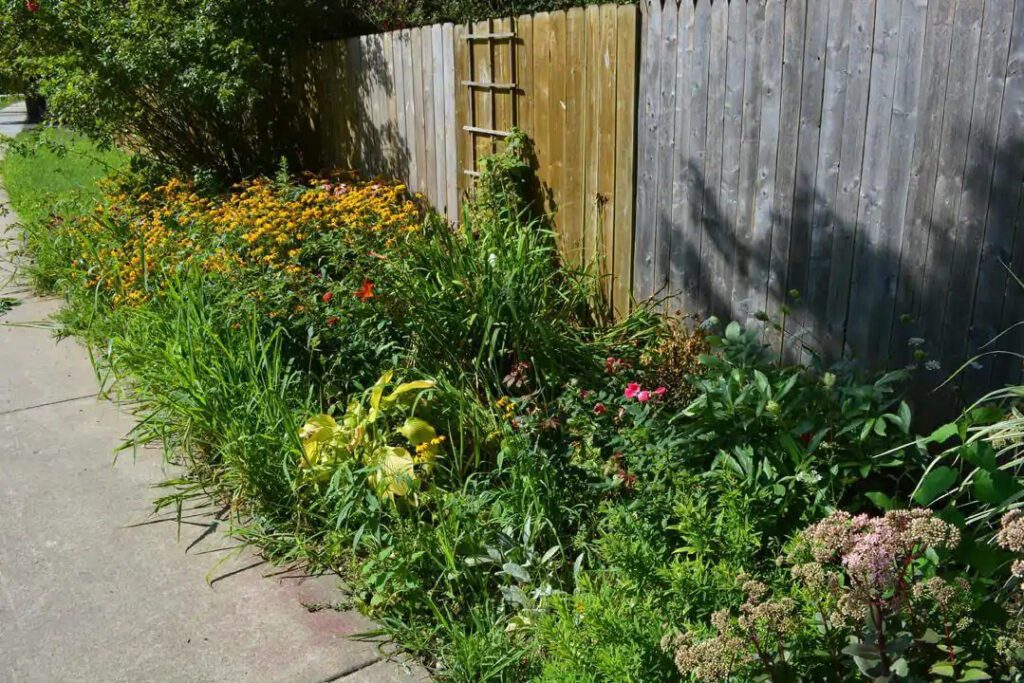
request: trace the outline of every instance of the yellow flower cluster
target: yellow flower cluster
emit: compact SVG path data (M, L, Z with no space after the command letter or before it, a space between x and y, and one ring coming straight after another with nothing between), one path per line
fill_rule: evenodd
M503 396L495 402L495 407L504 414L502 416L505 421L510 421L516 416L516 405L514 401L507 397Z
M403 184L311 177L302 185L284 185L262 178L241 183L226 195L212 199L200 196L191 184L177 179L133 199L123 194L111 196L97 210L94 223L80 228L81 256L72 265L91 274L87 284L113 291L114 304L142 302L162 286L166 275L192 263L201 267L205 272L231 274L247 268L270 270L291 277L301 277L306 271L302 264L303 248L316 234L327 233L342 240L355 240L365 235L379 235L387 245L396 237L418 230L421 217L419 206ZM121 243L109 249L93 250L105 226Z

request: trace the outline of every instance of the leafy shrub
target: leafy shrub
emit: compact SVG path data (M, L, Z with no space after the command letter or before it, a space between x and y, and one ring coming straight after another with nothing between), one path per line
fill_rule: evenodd
M555 384L575 375L592 375L599 370L601 360L630 334L642 334L649 323L643 312L616 326L595 324L594 296L598 280L586 271L560 266L554 234L544 219L532 217L518 190L522 169L522 147L513 140L502 154L484 163L479 193L467 207L465 225L455 230L439 219L426 221L424 238L411 242L401 259L391 260L394 293L404 299L401 313L415 348L416 363L430 374L443 374L496 398L507 388L523 391Z
M189 173L202 169L237 178L271 170L283 154L295 159L289 54L319 35L322 27L351 21L348 3L284 2L277 0L189 0L185 2L95 3L84 0L40 1L4 0L0 5L0 69L9 78L29 84L46 96L53 117L95 138L125 140L180 172Z
M989 680L993 654L989 631L971 617L981 613L985 596L974 593L968 580L959 575L950 580L941 577L942 555L959 543L959 531L926 509L892 511L875 518L836 512L802 532L789 558L799 589L784 597L771 597L769 587L756 579L745 581L747 597L736 616L722 611L712 618L715 634L705 639L692 631L666 638L666 648L673 652L679 671L704 681L718 681L758 673L768 681L796 681L799 672L817 672L814 679L849 680L865 677L871 680L917 680L930 676L970 680Z

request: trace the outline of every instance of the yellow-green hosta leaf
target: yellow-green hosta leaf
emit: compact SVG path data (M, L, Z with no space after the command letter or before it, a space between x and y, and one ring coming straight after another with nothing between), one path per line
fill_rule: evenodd
M385 403L391 404L395 402L405 394L410 392L431 389L435 386L435 382L431 380L419 380L404 383L400 385L390 394L384 399Z
M405 422L398 430L409 442L413 446L417 446L421 444L429 442L437 436L435 428L424 420L414 417L408 417Z
M325 414L321 414L310 418L300 430L299 435L304 444L309 441L321 443L331 440L337 433L339 429L337 422L330 416Z
M411 491L413 486L418 480L413 459L406 449L398 447L384 447L378 451L379 464L377 472L371 478L378 495L383 498L403 497L408 495Z
M380 377L371 390L370 398L371 414L369 418L372 421L376 419L381 400L385 386L391 382L394 373L393 370L388 370Z

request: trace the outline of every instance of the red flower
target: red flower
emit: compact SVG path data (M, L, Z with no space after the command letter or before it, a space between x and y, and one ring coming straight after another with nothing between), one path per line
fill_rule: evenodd
M334 296L332 292L328 291L329 292L325 292L322 296L322 301L325 303L330 303Z
M28 0L25 4L26 9L30 12L33 13L37 12L40 8L40 4L35 0Z
M598 415L602 415L607 411L606 406L602 403L597 403L594 407L594 413Z
M580 389L579 394L579 398L582 400L586 400L590 393L591 392L585 389Z
M330 316L326 321L327 326L329 327L333 326L338 323L340 319L339 318L338 316Z
M624 395L627 399L631 399L635 398L640 394L641 390L641 385L635 382L628 384L625 390Z
M360 287L354 294L359 300L365 302L375 296L374 291L375 284L369 279L363 281L362 285Z
M653 394L659 398L663 398L668 391L666 387L662 386L654 390Z

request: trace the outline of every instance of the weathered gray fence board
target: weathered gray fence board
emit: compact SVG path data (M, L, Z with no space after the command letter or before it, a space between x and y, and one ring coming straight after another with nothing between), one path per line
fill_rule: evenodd
M880 244L887 257L877 275L883 286L882 296L872 315L878 353L884 348L886 354L892 355L892 329L895 323L894 307L906 242L907 232L904 220L909 195L920 104L927 11L927 0L908 0L903 6L899 35L900 39L889 146L889 164L885 202L882 211ZM902 362L902 351L897 362ZM852 315L848 320L857 320Z
M753 260L756 256L753 244L754 204L761 116L761 96L763 84L761 48L765 33L765 0L752 0L747 6L747 24L748 36L745 53L746 57L744 84L743 117L738 206L738 214L735 225L737 249L731 292L733 319L745 321L753 313L748 296L749 279Z
M846 344L874 357L885 357L889 339L875 332L891 314L883 313L882 301L885 295L885 283L881 276L886 269L886 263L891 257L883 233L892 226L883 226L881 219L885 203L889 200L888 171L891 151L890 139L899 49L899 28L903 3L881 2L876 7L876 11L870 73L870 89L866 128L866 144L864 148L859 202L857 210L851 292L846 320L861 321L853 326L846 323Z
M1024 278L1024 236L1021 232L1017 218L1024 209L1024 196L1020 182L1024 157L1024 13L1018 1L1015 6L1007 71L1005 102L1000 126L996 176L997 187L1011 195L1017 193L1016 211L1012 215L1014 226L1010 227L1011 214L1009 210L989 207L989 231L997 233L988 238L986 249L990 249L989 257L983 263L976 298L980 305L985 299L992 298L992 303L983 305L983 311L994 310L1000 278L1006 280L1000 320L995 329L1004 330L1024 318L1024 293L1018 283L1006 274L1002 261L1013 265L1018 277ZM1003 355L992 358L992 374L988 384L994 385L1016 381L1020 374L1021 363L1019 358ZM1002 347L1019 351L1024 345L1024 328L1018 327L1005 336ZM976 310L973 324L978 326L979 316ZM988 289L981 289L983 284L990 285Z
M762 106L757 157L757 172L750 244L753 252L748 280L747 297L751 301L746 324L755 325L755 316L765 312L767 300L768 271L770 259L776 177L776 166L780 143L780 135L782 99L781 95L784 37L785 5L782 0L767 0L764 39L762 43L761 59L764 66L762 74Z
M718 291L724 291L728 275L728 267L718 243L725 227L718 217L721 211L722 198L721 193L723 166L726 83L727 79L729 3L715 2L711 7L710 54L708 73L707 110L707 125L705 157L705 184L701 207L700 266L700 288L698 294L698 302Z
M846 94L837 196L835 203L835 227L833 233L828 295L824 336L821 341L823 353L834 359L844 352L844 341L853 262L855 239L865 143L874 19L874 3L855 1L851 21L848 69L849 75Z
M686 123L689 133L685 158L678 159L677 165L687 176L686 204L681 204L674 196L674 215L681 213L688 219L683 222L683 231L680 235L677 226L669 226L672 233L673 262L682 261L682 282L676 280L670 293L681 291L683 295L676 300L684 311L694 310L698 304L701 272L705 265L701 254L704 231L702 220L709 179L708 157L709 73L713 46L711 40L711 6L709 0L699 0L693 8L692 21L688 21L691 46L688 73L691 85L688 102L684 97L683 110L690 110ZM681 3L686 8L690 3Z
M769 254L766 311L771 318L783 322L783 309L787 300L787 279L791 240L791 223L797 171L796 163L799 146L800 125L792 125L799 120L801 108L803 69L806 32L807 0L789 0L785 6L785 33L782 70L781 93L780 133L776 166L776 183L771 220L772 229ZM766 329L766 341L774 350L782 351L784 327L780 326Z
M653 290L656 294L665 295L669 285L672 248L671 244L673 195L674 161L673 145L665 144L665 139L655 142L656 171L655 176L654 205L659 208L653 215L656 234L654 256ZM667 3L658 15L652 14L652 20L660 22L660 41L663 58L655 60L655 65L658 70L656 109L659 113L654 121L658 130L665 132L674 130L676 91L676 75L679 64L678 17L678 7L673 3Z
M926 293L916 285L926 268L932 201L934 195L938 161L934 132L941 129L946 100L945 96L952 31L952 22L955 0L929 0L924 55L922 66L918 134L916 137L904 224L904 238L901 245L901 266L895 303L893 332L889 355L897 363L910 363L916 347L916 332L913 324L918 318L922 298Z
M639 82L639 98L641 110L638 114L638 180L636 204L636 218L637 226L634 251L634 296L640 300L645 300L654 295L654 256L657 245L657 175L656 152L658 148L658 116L659 108L658 57L663 53L660 46L661 26L661 12L660 3L649 4L643 3L641 30L642 37Z
M672 200L670 209L669 224L686 235L692 235L696 229L690 205L690 197L692 192L693 174L688 165L690 148L693 143L690 125L692 107L685 105L692 97L697 82L690 76L695 48L695 5L683 2L676 17L678 44L675 54L666 57L674 61L676 74L673 125L674 148L673 153ZM668 286L671 291L682 292L684 273L689 266L683 250L674 250L671 231L665 234L670 252ZM682 302L677 297L668 301L669 309L680 312L683 307ZM684 243L685 239L678 239L679 246Z
M954 17L945 110L941 135L941 144L928 245L928 261L924 276L930 290L922 299L922 306L918 323L919 336L925 340L925 350L944 363L946 371L954 370L952 358L942 358L940 351L943 317L949 292L956 284L952 279L952 268L956 246L955 223L959 211L973 110L972 106L984 8L982 3L960 1Z
M825 323L827 314L832 246L838 227L835 211L838 188L844 116L848 81L848 71L853 0L831 0L826 55L822 118L812 207L810 259L808 283L804 297L804 309L807 313L806 338L813 349L820 349L825 336Z
M788 302L793 312L785 321L784 350L786 359L792 362L800 360L807 331L806 298L808 274L810 265L813 209L824 90L826 49L828 34L829 2L810 2L807 7L806 32L803 58L804 62L799 129L796 188L794 193L787 281L786 289L797 294Z
M974 94L974 101L967 155L958 215L954 226L955 244L950 282L976 282L982 246L985 234L985 220L992 185L994 156L993 152L994 134L999 126L1009 46L1009 29L1012 24L1013 0L987 0L984 13ZM966 353L973 298L951 290L947 297L939 355L944 358L964 357ZM983 372L982 367L967 369L967 375Z
M709 309L730 314L734 303L729 300L732 283L733 267L736 262L738 245L734 227L737 223L739 204L738 198L740 177L743 122L744 74L746 63L747 3L743 2L729 3L726 90L724 110L723 171L721 187L721 203L717 230L713 233L714 247L722 254L723 262L722 285L715 284L719 304Z

